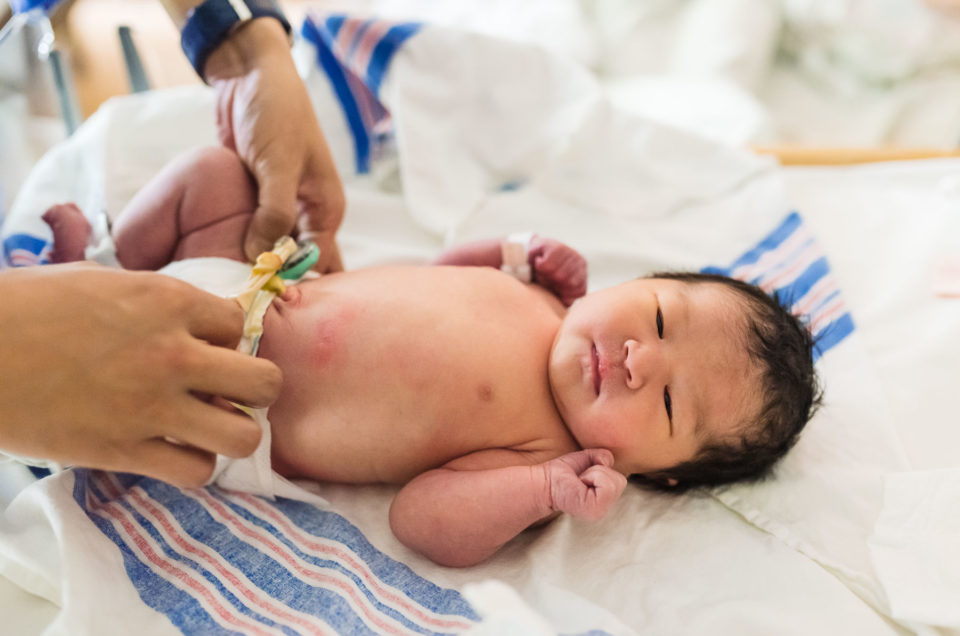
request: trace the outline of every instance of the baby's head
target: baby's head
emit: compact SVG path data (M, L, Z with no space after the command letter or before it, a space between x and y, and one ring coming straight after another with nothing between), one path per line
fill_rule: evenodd
M812 338L799 321L762 290L737 280L710 274L657 274L590 294L573 305L559 331L549 359L550 386L561 416L581 447L606 447L614 453L616 468L642 485L673 492L763 477L794 443L818 403L820 394L812 360Z

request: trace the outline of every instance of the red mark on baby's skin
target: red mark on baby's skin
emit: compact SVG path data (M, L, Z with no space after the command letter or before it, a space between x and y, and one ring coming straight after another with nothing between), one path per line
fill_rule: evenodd
M339 321L329 318L318 323L314 336L314 341L312 347L313 354L312 359L313 363L318 366L323 367L327 366L332 358L339 340L338 336L339 332Z
M332 311L326 312L316 324L311 347L312 353L312 362L319 367L325 367L330 364L344 339L344 330L353 321L354 311L349 307L344 306Z

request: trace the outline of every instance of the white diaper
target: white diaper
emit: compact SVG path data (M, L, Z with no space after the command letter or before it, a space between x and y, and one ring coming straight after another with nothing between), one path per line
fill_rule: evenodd
M302 490L272 470L271 465L271 430L267 415L267 409L249 409L249 415L260 425L262 437L259 446L251 456L239 460L218 455L215 470L207 484L213 483L226 489L242 491L273 498L279 496L302 499ZM223 297L234 297L242 293L247 287L252 269L251 265L223 258L207 257L176 261L162 268L160 272L191 284L205 291Z

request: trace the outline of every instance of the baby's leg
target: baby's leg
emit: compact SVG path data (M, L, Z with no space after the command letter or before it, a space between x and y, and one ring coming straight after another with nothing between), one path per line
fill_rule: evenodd
M118 261L127 269L157 269L174 260L191 257L218 256L244 261L243 239L257 202L255 185L240 158L234 152L221 148L205 148L172 161L159 174L137 193L118 218L113 229Z
M92 229L90 224L77 206L72 203L54 205L43 214L42 219L51 229L53 233L53 246L50 257L51 263L66 263L84 260L85 256L85 249L89 241Z

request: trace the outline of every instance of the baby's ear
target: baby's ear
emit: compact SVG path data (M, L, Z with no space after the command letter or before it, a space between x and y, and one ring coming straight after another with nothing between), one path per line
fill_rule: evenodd
M647 478L657 483L658 486L668 488L673 488L677 486L679 482L676 478L670 477L660 474L650 474Z
M679 481L675 478L671 477L667 477L661 474L648 474L638 473L630 476L637 479L634 480L639 483L647 483L654 482L658 487L665 488L673 488L679 485Z

